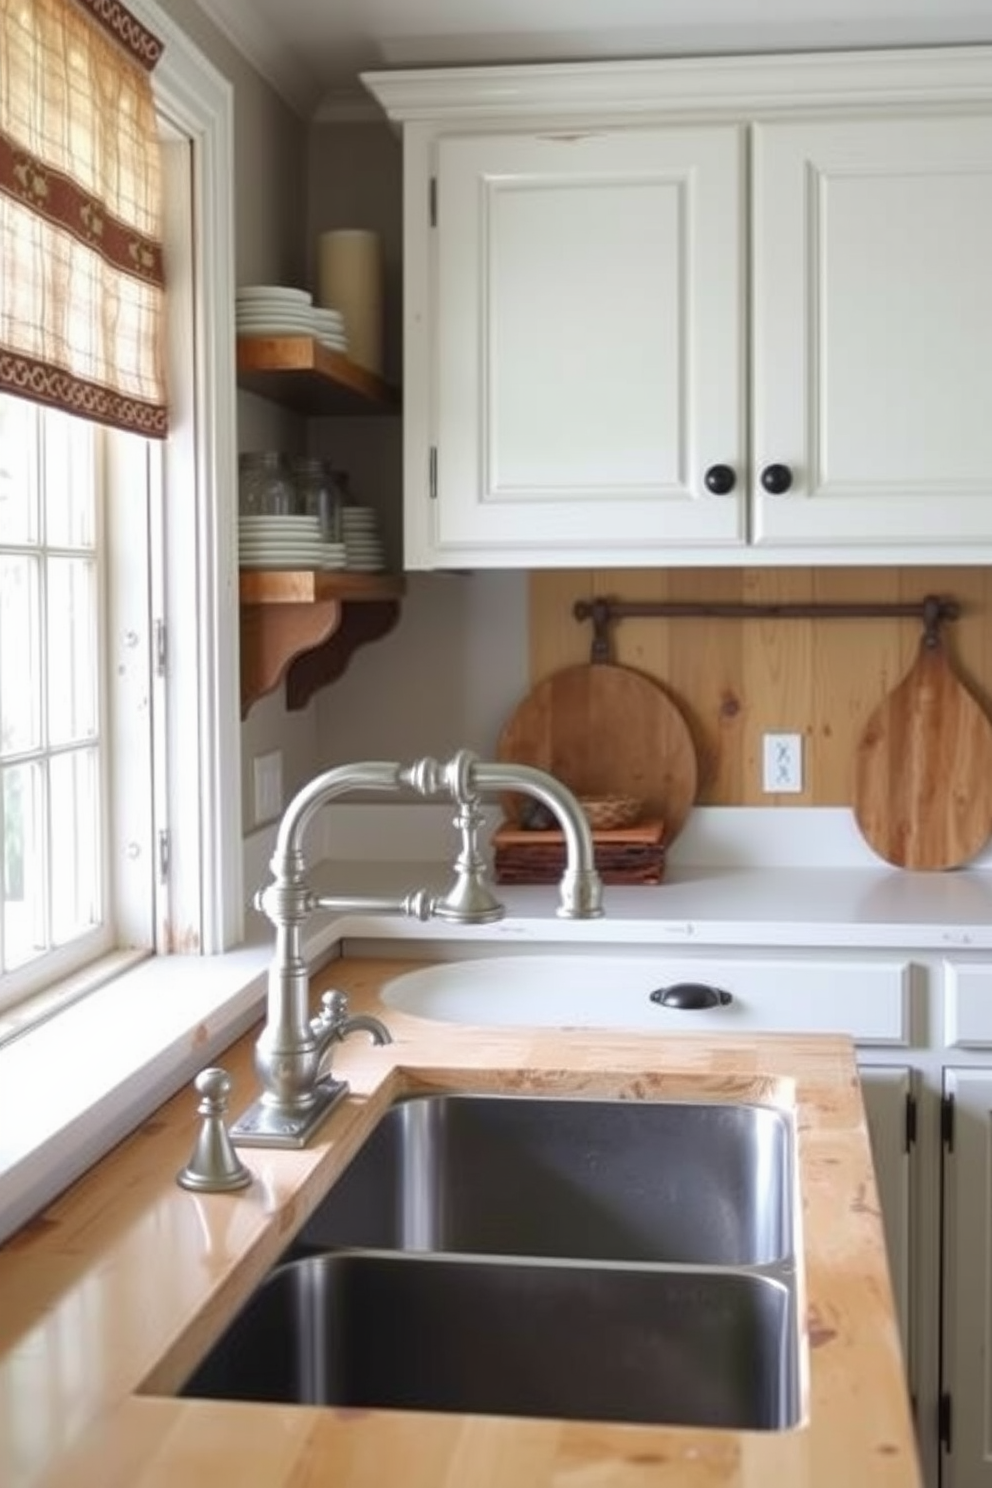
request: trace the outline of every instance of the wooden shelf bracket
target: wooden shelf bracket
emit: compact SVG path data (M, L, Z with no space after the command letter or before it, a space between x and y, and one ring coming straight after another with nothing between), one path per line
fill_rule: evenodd
M241 610L241 703L243 719L257 700L274 689L286 678L286 708L296 711L306 706L314 692L344 673L354 650L385 635L396 623L401 609L397 600L378 600L356 604L328 598L317 602L273 605L243 604Z

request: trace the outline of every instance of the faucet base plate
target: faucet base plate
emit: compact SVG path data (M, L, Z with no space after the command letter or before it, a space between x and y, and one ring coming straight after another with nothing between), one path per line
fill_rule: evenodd
M326 1118L332 1109L349 1092L347 1082L327 1078L318 1082L314 1090L314 1102L303 1111L283 1110L256 1100L230 1128L231 1141L238 1145L277 1148L301 1148L307 1145L315 1130Z

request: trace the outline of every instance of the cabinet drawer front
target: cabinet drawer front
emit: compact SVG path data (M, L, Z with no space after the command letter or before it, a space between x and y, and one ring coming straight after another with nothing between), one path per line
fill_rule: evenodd
M734 999L725 1011L727 1031L755 1032L844 1033L863 1045L905 1046L910 1043L913 966L906 961L874 962L825 959L821 961L762 960L751 963L706 961L706 978L729 991ZM662 1018L693 1019L692 1027L704 1030L708 1025L706 1013L675 1013L661 1008Z
M946 1046L962 1048L992 1048L992 961L960 965L945 962L944 975L946 994L944 1008L944 1038Z
M906 1046L911 1040L911 998L915 968L910 961L838 958L717 957L708 953L686 956L614 953L604 948L602 952L460 956L401 976L383 988L384 1001L393 1009L443 1021L505 1026L563 1026L626 1029L655 1033L704 1032L744 1035L762 1032L847 1034L860 1045ZM651 994L686 983L729 993L727 1001L693 1008L664 1005Z

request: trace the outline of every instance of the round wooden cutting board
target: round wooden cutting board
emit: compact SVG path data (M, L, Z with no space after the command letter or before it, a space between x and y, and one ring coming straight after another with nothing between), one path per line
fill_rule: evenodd
M561 669L536 684L501 730L496 757L502 762L524 763L550 772L579 795L626 794L644 799L644 818L661 819L665 824L665 842L671 842L680 833L697 791L697 761L691 734L680 711L657 682L631 669L612 664L587 664ZM503 804L513 822L525 798L513 796Z
M855 765L854 812L859 829L876 853L892 865L921 871L959 867L974 857L992 837L992 722L954 672L938 637L933 645L924 641L908 674L872 714L858 744Z

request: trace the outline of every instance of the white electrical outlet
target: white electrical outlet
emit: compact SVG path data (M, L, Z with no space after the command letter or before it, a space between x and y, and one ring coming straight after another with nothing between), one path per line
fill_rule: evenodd
M802 735L793 733L768 733L763 736L763 789L765 793L798 793L803 790L802 769Z
M283 806L282 763L281 751L276 750L267 754L255 757L253 763L254 799L254 819L256 825L273 820L281 815Z

